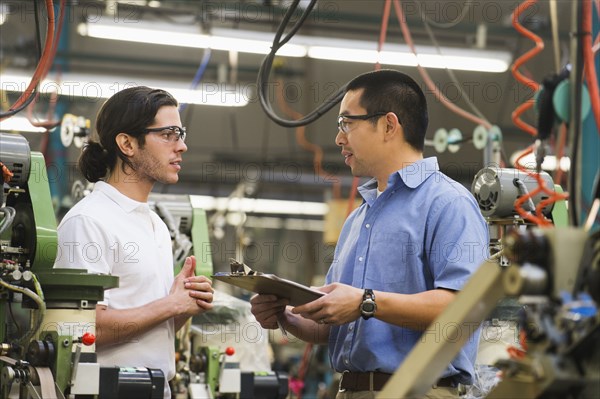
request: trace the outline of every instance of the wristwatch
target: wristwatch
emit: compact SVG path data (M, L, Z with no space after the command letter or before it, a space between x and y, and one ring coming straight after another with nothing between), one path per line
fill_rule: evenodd
M375 296L372 289L365 289L363 296L363 300L359 308L361 312L363 319L368 320L369 318L373 317L377 309L377 306L375 300Z

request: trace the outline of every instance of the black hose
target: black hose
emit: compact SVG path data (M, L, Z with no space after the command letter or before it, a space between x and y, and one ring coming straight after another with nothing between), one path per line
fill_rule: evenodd
M294 0L284 16L276 32L272 45L270 53L264 59L259 70L257 79L258 97L261 105L268 117L276 123L285 127L295 127L304 126L315 121L330 110L341 101L345 93L347 84L343 86L335 93L331 96L321 105L300 119L296 120L288 120L280 117L276 114L268 100L269 78L276 53L283 45L287 43L300 28L316 4L316 0L312 0L306 8L300 18L294 25L286 36L282 40L281 38L287 25L298 6L300 0Z

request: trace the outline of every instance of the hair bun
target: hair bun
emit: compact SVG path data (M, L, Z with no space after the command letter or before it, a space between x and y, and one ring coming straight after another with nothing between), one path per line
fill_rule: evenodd
M90 139L84 146L78 162L79 168L88 181L95 182L105 177L108 167L106 162L108 153L101 144Z

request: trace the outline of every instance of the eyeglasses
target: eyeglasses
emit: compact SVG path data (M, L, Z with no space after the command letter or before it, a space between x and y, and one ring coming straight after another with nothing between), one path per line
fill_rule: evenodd
M374 118L384 116L389 112L378 112L373 114L357 115L338 115L337 123L339 131L340 131L346 134L349 133L350 129L349 123L346 119L355 120L368 120Z
M177 126L165 126L167 127L149 128L142 131L145 133L157 133L159 138L166 143L174 143L180 140L184 142L186 138L186 128Z

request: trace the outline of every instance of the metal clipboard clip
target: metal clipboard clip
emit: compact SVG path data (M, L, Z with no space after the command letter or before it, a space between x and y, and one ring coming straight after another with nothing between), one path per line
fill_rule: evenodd
M236 259L230 257L230 261L231 275L244 276L256 275L260 275L261 273L255 271L245 264L237 261Z

